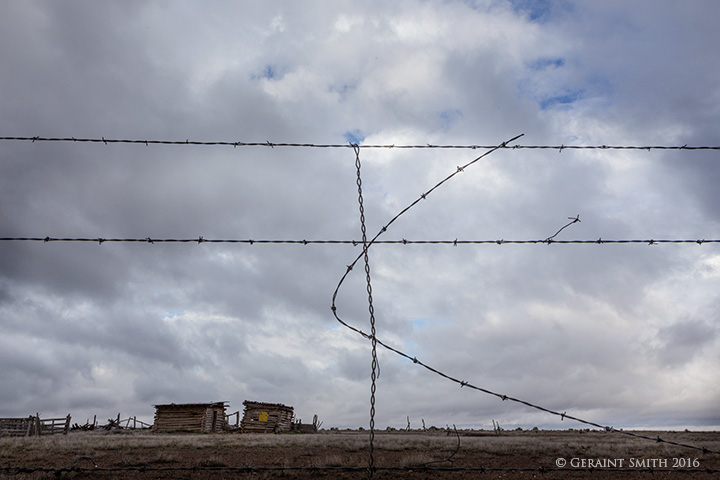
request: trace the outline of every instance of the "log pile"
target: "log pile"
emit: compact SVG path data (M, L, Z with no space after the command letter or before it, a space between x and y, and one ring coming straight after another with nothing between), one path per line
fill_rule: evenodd
M307 434L312 434L317 433L319 429L323 422L318 422L318 416L314 415L312 424L304 424L301 419L294 423L293 427L293 431L300 433Z
M71 428L72 431L92 431L96 429L110 430L139 429L147 429L152 428L152 425L137 419L136 415L120 420L120 413L118 413L117 419L108 419L108 423L105 425L98 425L96 416L95 415L92 423L88 419L84 425L81 425L77 423L73 424Z
M227 402L215 402L204 404L179 404L155 405L156 410L153 429L156 432L182 431L199 432L217 432L225 430L227 425L225 411Z
M288 406L281 404L266 403L250 401L245 400L242 404L245 406L243 419L241 423L241 431L244 433L278 433L291 431L293 424L294 412L292 406Z

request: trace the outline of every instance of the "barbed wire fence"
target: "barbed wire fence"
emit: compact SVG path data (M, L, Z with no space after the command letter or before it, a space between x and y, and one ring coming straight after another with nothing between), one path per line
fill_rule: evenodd
M705 454L720 454L718 450L650 436L594 422L474 385L433 367L379 339L376 332L369 258L369 251L374 245L385 244L405 245L422 244L447 245L466 245L597 244L689 244L720 243L720 239L627 239L559 240L555 239L563 230L580 221L580 216L573 217L554 234L544 239L500 240L379 240L396 220L458 174L499 149L548 149L562 151L567 149L664 150L720 150L720 146L664 146L660 145L640 146L605 145L509 145L523 135L521 134L497 145L379 145L294 143L209 141L184 141L57 137L0 137L0 141L70 142L116 144L173 145L256 147L352 148L355 155L360 221L362 240L236 239L176 238L30 237L0 237L0 242L82 242L102 244L106 242L125 243L181 243L282 244L349 244L362 247L362 251L346 269L332 295L331 312L340 324L371 342L372 347L370 409L369 457L367 466L345 467L328 466L236 467L203 466L177 467L151 467L145 466L101 467L90 457L80 457L72 467L44 467L36 466L0 467L0 472L12 475L31 473L51 473L57 476L64 473L115 472L179 472L216 471L242 473L251 473L286 471L314 471L365 472L372 480L374 472L534 472L545 473L555 471L578 472L609 471L623 473L654 473L659 472L698 473L719 473L720 469L706 468L611 468L541 467L537 468L497 467L434 467L429 464L400 467L376 466L374 460L374 427L376 380L379 370L376 349L378 345L445 379L464 387L552 415L606 431L663 444L699 451ZM361 148L440 149L483 149L488 151L462 166L424 193L385 224L371 240L367 239L364 215L360 154ZM336 303L338 293L345 280L361 258L364 263L371 333L366 333L341 318ZM80 462L86 458L93 462L93 468L81 467Z
M174 243L219 244L220 243L258 245L282 244L293 245L314 245L341 244L357 246L362 245L362 241L353 239L336 240L328 239L218 239L200 237L194 238L156 238L152 237L134 238L72 237L0 237L0 242L70 243L74 242L87 243L145 243L149 244ZM372 245L445 245L449 246L472 245L560 245L646 244L650 246L664 244L693 244L702 245L708 243L720 243L720 239L594 239L555 240L552 236L544 239L478 239L428 240L413 239L375 240Z
M674 146L662 145L563 145L509 145L510 141L503 145L480 145L476 144L462 145L422 144L365 144L361 145L352 143L336 144L274 142L268 141L261 142L227 141L167 140L153 139L129 139L97 138L24 136L0 136L0 141L58 142L67 143L102 143L106 145L117 144L160 145L213 146L250 147L281 147L324 148L395 149L484 149L488 150L505 149L536 149L557 150L561 152L565 150L647 150L720 150L720 146L691 146L687 144Z

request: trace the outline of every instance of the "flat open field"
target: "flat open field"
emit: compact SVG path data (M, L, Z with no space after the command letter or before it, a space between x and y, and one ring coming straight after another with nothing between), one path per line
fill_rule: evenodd
M23 438L0 438L0 478L25 479L53 478L212 479L239 478L255 479L368 478L368 432L326 431L313 435L169 434L153 434L145 432L96 432L72 432L66 436ZM444 432L377 432L374 444L375 478L441 479L567 479L582 478L607 479L720 478L719 472L680 472L685 469L720 469L720 455L634 438L620 433L574 431L511 431L498 436L488 431L462 431L458 436ZM644 432L646 435L720 451L720 432ZM271 470L267 467L342 467L335 470ZM618 467L624 472L590 471L589 467ZM484 472L476 470L450 471L441 469L486 467ZM354 471L342 470L345 467L359 467ZM243 467L263 467L252 471ZM74 467L71 471L52 470Z

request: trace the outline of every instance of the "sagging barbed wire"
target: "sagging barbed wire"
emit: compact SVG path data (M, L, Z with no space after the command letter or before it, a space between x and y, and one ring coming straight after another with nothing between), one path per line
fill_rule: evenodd
M336 320L342 325L366 339L371 341L373 349L378 345L420 366L437 375L457 384L462 388L466 387L498 398L504 401L514 402L561 418L570 420L607 431L642 439L710 453L720 454L720 451L716 451L703 447L662 439L659 435L655 437L628 431L613 426L603 425L571 415L566 412L560 412L517 398L474 385L469 382L443 372L398 349L391 346L380 339L376 335L373 314L372 330L369 334L343 320L339 315L336 302L339 291L347 277L361 258L367 259L369 249L378 242L378 238L385 233L391 225L409 210L427 198L429 194L478 161L521 137L522 134L504 142L462 166L439 182L402 210L387 222L369 242L363 241L363 251L347 266L346 270L340 279L332 296L331 310ZM554 238L566 228L580 221L579 214L575 217L569 217L570 222L562 227L553 235L546 238L542 243L558 243ZM358 183L360 183L360 148L355 148ZM368 290L370 290L370 277L368 272L367 277ZM657 241L651 240L649 244L654 245ZM362 195L358 200L362 206ZM598 244L604 243L598 240ZM372 452L372 442L370 448Z

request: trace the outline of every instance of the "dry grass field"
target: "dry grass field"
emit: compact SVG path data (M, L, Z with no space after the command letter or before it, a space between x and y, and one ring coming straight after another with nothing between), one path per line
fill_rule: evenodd
M324 431L316 435L154 434L146 432L72 432L66 436L23 438L0 438L0 479L77 478L121 478L154 479L158 478L207 479L245 478L252 479L367 478L368 455L368 432ZM639 439L616 433L575 431L515 431L496 436L493 432L465 431L450 435L444 432L377 432L375 440L375 478L462 479L475 478L500 479L647 478L720 478L719 472L680 472L684 468L720 469L720 455ZM720 450L720 432L646 432L653 437ZM356 470L268 470L267 467L360 467ZM590 471L589 467L621 467L625 472ZM474 468L485 467L486 471L442 471L448 468ZM236 467L265 467L254 472ZM21 467L41 467L49 470L26 470ZM76 466L71 471L52 470ZM566 461L564 468L557 468L561 461ZM394 470L382 470L388 467L400 467Z

